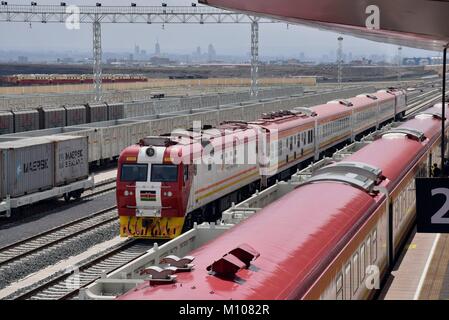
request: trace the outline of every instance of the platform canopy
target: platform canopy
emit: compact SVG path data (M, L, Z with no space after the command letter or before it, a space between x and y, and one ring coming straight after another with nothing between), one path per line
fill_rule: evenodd
M443 0L199 0L200 3L235 11L239 11L258 16L270 17L279 20L338 32L375 41L431 50L441 50L449 44L449 0Z

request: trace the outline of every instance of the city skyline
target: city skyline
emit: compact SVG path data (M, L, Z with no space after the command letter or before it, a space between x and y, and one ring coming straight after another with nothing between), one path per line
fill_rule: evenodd
M199 46L206 52L209 44L213 42L215 50L223 55L248 55L250 48L250 28L248 24L214 25L160 25L102 24L102 44L104 52L129 52L135 43L139 43L142 49L152 53L154 42L159 41L165 52L176 54L187 54ZM25 23L0 23L0 38L3 50L37 51L52 50L64 51L76 49L80 51L90 52L92 44L92 26L82 24L80 30L67 30L63 24L48 24L34 23L30 25ZM261 56L282 56L291 57L301 52L310 57L318 57L336 50L338 33L318 30L313 28L282 23L276 24L260 24L260 43L259 52ZM368 55L372 54L392 56L396 54L397 46L344 36L343 51L351 52L355 55ZM427 56L436 54L416 49L404 48L403 56ZM191 3L184 0L172 0L166 2L168 6L175 5L190 5ZM96 1L88 0L82 1L78 0L74 4L83 5L95 5ZM137 2L137 5L161 5L159 1ZM116 0L109 0L107 5L124 5L124 1ZM54 1L43 0L37 4L60 4ZM13 3L30 4L21 0Z

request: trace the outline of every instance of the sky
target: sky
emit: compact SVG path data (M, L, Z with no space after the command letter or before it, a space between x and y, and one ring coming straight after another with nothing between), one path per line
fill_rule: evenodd
M131 24L102 24L102 44L104 52L133 52L135 43L150 53L154 52L154 44L159 41L163 53L190 54L199 46L206 52L209 44L213 44L218 54L233 55L247 55L250 50L250 28L249 24L203 25L165 25L164 30L161 25ZM45 24L35 23L31 25L22 23L10 23L0 22L0 51L16 50L33 51L62 51L75 50L81 52L90 52L92 47L92 27L87 24L81 24L81 30L67 30L63 24ZM302 52L308 57L320 57L324 54L335 53L339 34L296 25L282 24L261 24L259 34L260 48L258 53L262 56L297 56ZM343 50L358 55L384 54L391 57L395 56L397 52L397 46L369 41L348 36L344 36ZM182 5L190 5L194 0L167 0L161 1L145 0L131 0L127 1L119 0L63 0L69 5L94 5L97 1L105 5L129 5L132 1L139 5L151 5L160 6L163 1L169 6ZM404 48L402 57L437 55L431 52L408 48ZM33 0L41 4L55 4L59 6L60 0ZM8 4L29 4L31 1L17 0L8 0Z

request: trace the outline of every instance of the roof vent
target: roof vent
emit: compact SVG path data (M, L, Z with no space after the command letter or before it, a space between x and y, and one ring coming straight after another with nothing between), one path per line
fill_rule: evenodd
M353 103L351 101L342 99L340 100L333 100L328 102L328 104L339 104L349 107L353 106Z
M211 265L207 267L207 270L212 272L216 274L228 277L233 276L240 270L244 268L248 268L251 262L259 257L260 253L250 246L246 244L242 244L237 247L226 254L219 260L215 261Z
M322 168L316 171L316 174L327 173L331 173L329 172L336 173L336 172L343 173L351 173L360 175L370 179L376 181L383 179L382 173L382 169L360 162L355 162L343 161ZM314 176L315 174L311 175Z
M142 146L159 146L168 147L168 146L176 144L170 137L152 136L147 136L140 140L139 144Z
M428 111L420 113L416 116L414 117L419 119L421 118L420 115L427 115L432 116L432 117L437 119L442 120L442 112L436 111Z
M165 269L155 266L151 266L141 271L140 275L148 275L151 277L148 279L150 282L150 284L155 283L171 283L175 281L177 276L173 274L177 272L177 267L171 267L163 268Z
M400 127L398 128L391 129L384 133L384 135L393 134L403 134L407 136L409 138L418 141L422 141L426 139L426 138L423 132L420 131L415 129L403 128Z
M331 181L342 182L353 186L367 192L372 193L374 188L383 178L381 169L367 164L356 162L339 162L339 163L321 168L313 173L311 178L306 181L305 184L320 181Z
M162 264L166 263L167 264L171 267L175 267L177 270L177 272L186 271L190 271L192 270L194 265L191 263L195 258L192 256L186 256L182 258L180 258L175 255L170 255L161 259L160 262Z
M307 107L296 107L292 110L305 114L304 115L313 117L318 115L317 114L317 113L311 109Z
M232 276L236 274L239 270L245 268L246 266L244 262L243 262L235 256L231 254L227 254L220 259L216 261L211 265L207 267L207 270L215 273L221 275L228 276Z
M250 267L250 262L256 259L260 256L260 253L250 246L246 244L242 244L228 253L231 254L238 258L240 260L245 263L246 267Z
M366 97L373 100L377 100L378 98L377 96L370 94L365 94L360 96Z

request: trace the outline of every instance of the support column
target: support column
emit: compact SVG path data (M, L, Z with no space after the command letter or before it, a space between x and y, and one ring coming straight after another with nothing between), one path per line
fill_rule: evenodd
M398 47L398 68L397 81L400 82L402 77L401 78L401 73L402 57L402 47L400 47L402 46Z
M251 97L257 97L258 93L258 73L259 55L258 51L259 43L259 26L258 24L259 18L253 16L251 24L251 86L250 93Z
M93 24L93 74L95 97L95 101L102 101L102 58L101 35L101 24L97 15Z
M444 169L445 151L445 146L446 142L445 139L445 118L446 88L446 65L447 51L447 47L445 47L443 53L443 65L442 86L442 126L441 131L442 129L441 152L441 176L444 176L446 173Z
M341 37L338 37L337 59L337 64L338 72L337 77L338 85L341 89L342 85L342 72L343 56L343 52L342 45L343 37L339 36Z

